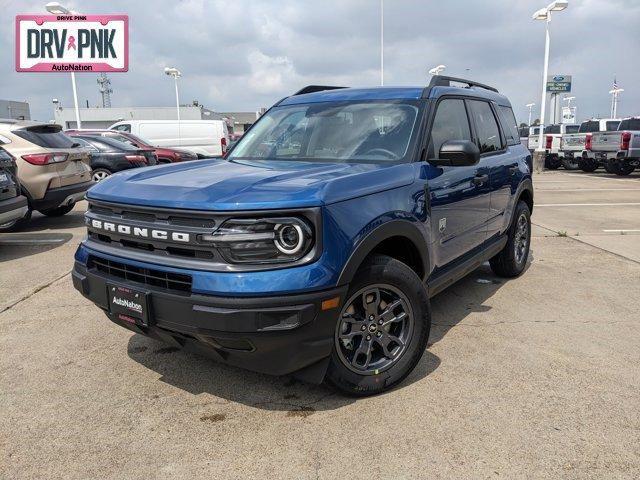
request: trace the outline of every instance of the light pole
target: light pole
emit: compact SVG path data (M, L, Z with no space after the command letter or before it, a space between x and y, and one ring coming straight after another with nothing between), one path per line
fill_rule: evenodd
M384 84L384 0L380 0L380 60L380 85L383 86Z
M164 67L164 73L169 76L173 77L175 85L176 102L177 112L177 117L178 123L180 120L180 109L178 89L177 79L182 75L180 71L173 67Z
M446 69L446 66L444 65L439 65L435 67L430 69L428 72L430 75L440 75L440 73Z
M528 124L526 125L531 126L532 111L532 107L535 106L535 103L530 103L525 106L528 107L529 111Z
M542 86L541 101L540 128L539 133L539 143L536 150L537 156L537 170L542 170L544 163L544 152L545 152L543 140L546 109L546 85L548 73L548 69L550 42L549 28L551 20L552 12L557 12L566 9L568 5L568 0L555 0L546 7L535 12L531 17L535 20L544 20L546 25L545 46Z
M50 2L45 5L46 10L50 13L56 15L73 15L77 14L77 12L69 10L57 2ZM81 123L79 109L78 104L77 91L76 80L74 71L71 72L72 87L74 102L76 121L76 128L81 130Z

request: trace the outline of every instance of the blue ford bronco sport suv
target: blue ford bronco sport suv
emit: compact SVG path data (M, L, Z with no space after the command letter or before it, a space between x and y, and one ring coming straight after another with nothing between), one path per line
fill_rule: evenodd
M255 123L224 159L197 161L122 172L93 187L87 194L89 206L86 216L88 235L76 252L73 285L119 325L179 347L205 353L230 364L269 374L292 374L307 381L324 381L351 395L370 395L394 387L414 369L426 347L430 329L430 298L488 260L495 274L512 278L522 273L527 263L533 195L530 154L520 141L510 102L493 88L467 80L435 75L427 88L372 88L362 89L310 86L277 103Z

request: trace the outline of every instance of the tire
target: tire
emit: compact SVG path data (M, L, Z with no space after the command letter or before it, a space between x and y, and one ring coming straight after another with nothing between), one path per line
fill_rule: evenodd
M612 174L617 174L618 169L617 165L617 161L613 159L609 159L604 162L604 168L607 173Z
M430 303L426 289L417 274L403 263L388 256L376 255L359 269L351 285L337 322L334 338L334 346L326 376L325 381L336 389L348 395L361 397L379 394L392 388L404 380L416 366L425 351L431 323ZM387 356L382 344L386 345ZM364 302L369 302L367 309ZM387 308L393 304L395 308Z
M557 155L547 155L546 159L545 160L545 167L550 170L554 170L558 169L561 165L561 161Z
M583 158L579 160L579 168L583 171L589 173L591 173L597 170L598 166L599 166L597 162L591 159L587 158Z
M617 163L617 168L615 173L620 176L626 176L630 174L635 170L634 166L630 164L630 162L622 160L618 160Z
M25 227L29 223L32 216L33 211L29 206L27 211L23 217L4 224L0 225L0 232L12 232L17 231Z
M562 164L565 169L568 170L574 171L580 169L580 165L578 161L574 158L570 159L566 157L562 159Z
M111 171L105 168L97 168L92 171L92 177L93 181L98 182L102 181L103 180L112 175Z
M518 276L525 270L529 254L531 234L531 228L530 213L528 205L524 201L519 201L516 207L511 225L508 232L508 241L502 251L489 260L491 268L495 274L502 277L511 278Z
M50 217L59 217L64 215L72 211L75 206L75 202L73 204L65 206L61 206L54 208L46 210L39 210L44 215Z

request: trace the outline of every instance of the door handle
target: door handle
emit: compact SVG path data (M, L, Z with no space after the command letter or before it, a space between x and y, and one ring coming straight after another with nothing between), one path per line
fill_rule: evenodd
M483 184L489 180L489 176L487 174L481 175L479 174L475 176L472 181L473 184L479 186Z

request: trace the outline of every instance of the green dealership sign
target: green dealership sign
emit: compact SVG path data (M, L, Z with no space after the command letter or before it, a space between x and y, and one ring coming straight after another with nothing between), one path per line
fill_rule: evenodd
M546 91L551 93L566 92L570 92L572 79L571 75L549 75L547 78Z

